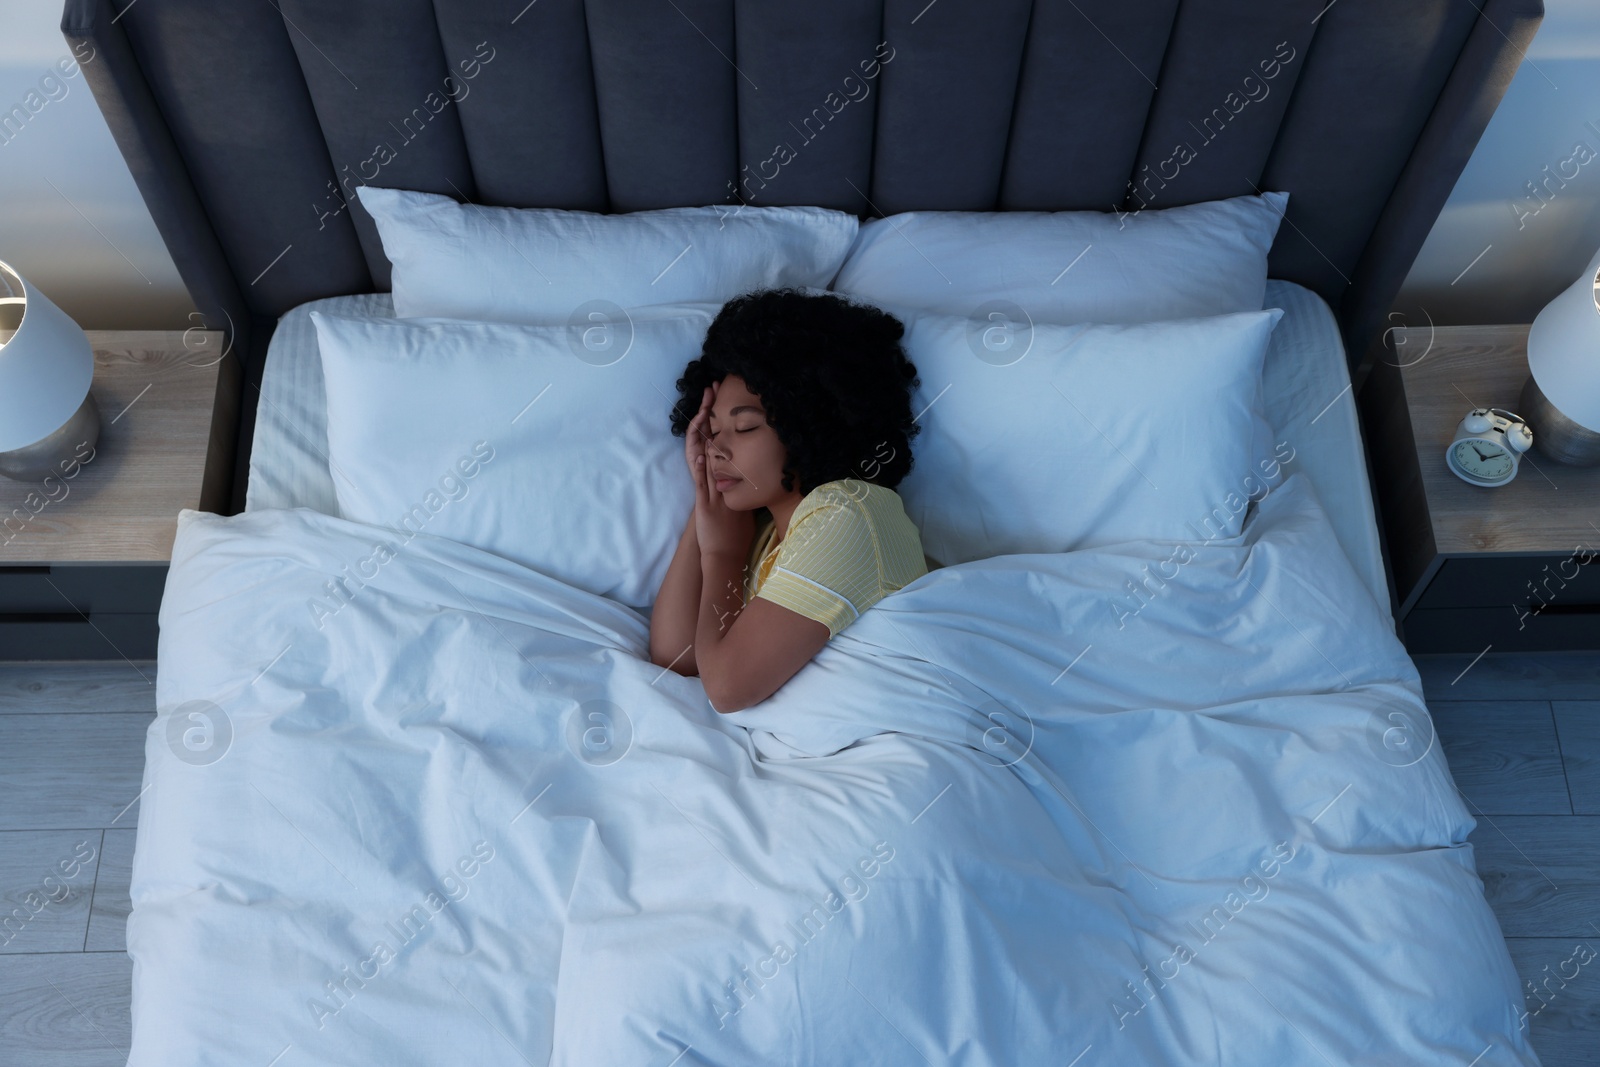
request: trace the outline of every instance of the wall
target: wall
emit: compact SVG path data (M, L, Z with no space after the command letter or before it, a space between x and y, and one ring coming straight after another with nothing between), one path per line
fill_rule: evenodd
M57 0L0 0L0 114L24 102L31 89L45 102L19 129L0 127L0 260L6 261L86 329L185 328L194 307L81 73L64 78L54 64L72 55L59 30L62 8Z
M1432 231L1396 303L1408 323L1528 322L1547 301L1572 281L1600 245L1600 4L1593 0L1546 0L1546 17L1529 53ZM0 258L9 262L87 328L184 328L193 307L82 77L61 78L53 98L14 136L0 133ZM57 0L0 0L0 112L23 100L69 51L58 30L61 8ZM1597 155L1582 164L1580 145Z
M1546 16L1522 64L1414 264L1395 306L1410 325L1529 322L1553 296L1572 283L1600 247L1600 3L1595 0L1545 0Z

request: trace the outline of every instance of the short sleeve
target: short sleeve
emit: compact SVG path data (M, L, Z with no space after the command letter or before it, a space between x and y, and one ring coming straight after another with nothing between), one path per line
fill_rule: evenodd
M883 596L877 547L870 521L853 502L827 503L804 514L780 543L773 571L755 594L828 626L831 639Z

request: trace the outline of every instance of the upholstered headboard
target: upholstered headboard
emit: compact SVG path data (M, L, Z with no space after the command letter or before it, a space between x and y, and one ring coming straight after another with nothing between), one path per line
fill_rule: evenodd
M67 0L62 29L71 43L95 49L84 70L183 278L210 326L229 330L245 371L235 501L241 503L259 372L277 315L309 299L388 288L388 261L352 190L361 183L445 193L480 203L616 211L729 202L823 205L869 216L918 209L1131 211L1280 189L1292 195L1270 258L1270 274L1316 290L1337 312L1358 383L1377 350L1392 300L1511 77L1543 13L1542 0L721 0L77 0Z

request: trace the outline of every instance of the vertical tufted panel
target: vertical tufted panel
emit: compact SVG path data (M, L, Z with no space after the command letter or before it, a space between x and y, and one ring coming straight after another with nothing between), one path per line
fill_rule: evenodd
M588 0L587 17L610 210L617 212L726 202L737 165L736 80L742 77L735 68L732 0Z
M1269 274L1313 288L1337 311L1361 253L1479 13L1472 3L1441 2L1396 4L1383 0L1340 0L1318 21L1318 32L1260 184L1264 188L1292 190L1286 219L1269 257Z
M1162 207L1276 188L1292 195L1268 264L1273 275L1311 287L1339 311L1346 328L1371 331L1426 233L1419 217L1434 218L1514 69L1513 59L1543 13L1539 0L887 0L536 0L235 0L65 0L68 37L98 42L114 71L88 71L184 276L201 293L236 293L263 323L310 298L388 287L388 268L368 219L347 203L359 183L433 190L483 202L621 211L730 202L743 166L768 175L746 193L754 203L815 203L873 215L907 210L1110 209L1115 202ZM178 158L187 174L164 185L159 168ZM1192 158L1172 163L1174 147L1192 137ZM1368 341L1351 337L1352 359Z
M387 288L389 264L353 190L361 183L436 191L487 203L619 211L707 203L818 204L870 215L916 209L1099 209L1172 206L1272 188L1291 191L1288 214L1272 253L1271 270L1339 302L1478 11L1460 0L1142 0L995 0L982 6L953 0L819 0L809 7L772 0L540 0L524 7L495 0L352 0L336 5L277 0L212 7L193 0L116 0L117 12L251 309L274 315L314 295Z
M473 199L476 193L454 100L466 90L454 70L457 57L444 58L430 0L387 0L383 3L327 3L314 0L273 0L283 13L344 197L377 289L389 288L389 265L372 219L360 205L354 191L361 183L420 190Z
M872 191L873 215L923 209L992 211L999 204L1002 173L1030 10L1028 0L885 0L882 33L896 53L881 75Z
M1291 98L1316 26L1312 21L1327 0L1281 0L1266 6L1254 0L1184 0L1178 11L1137 163L1131 174L1125 209L1167 207L1256 193L1285 109Z
M1108 210L1122 203L1159 76L1178 0L1157 0L1136 4L1121 0L1077 0L1073 3L1037 3L1033 9L1010 136L1000 206L1009 210Z
M740 154L739 198L757 205L817 205L866 215L879 84L890 49L877 49L883 38L879 6L854 0L821 0L801 5L788 0L740 0L734 5L739 68L750 76L737 81Z
M467 92L455 104L481 203L497 205L605 211L608 205L583 0L540 0L522 7L528 0L435 0L434 9L445 56L453 60Z
M119 4L116 24L126 32L153 97L163 114L250 311L269 317L317 296L369 290L373 283L353 231L343 216L319 220L315 207L328 195L332 172L313 109L282 19L265 3L238 6L219 19L205 0L164 0L160 4L133 0Z

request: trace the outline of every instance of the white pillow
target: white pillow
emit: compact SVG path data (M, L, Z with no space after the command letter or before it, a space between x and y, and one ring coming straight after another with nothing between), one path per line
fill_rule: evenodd
M521 323L567 323L593 302L629 307L690 302L723 302L751 289L776 286L827 286L839 269L859 229L859 220L850 213L813 207L724 207L678 208L611 215L558 209L524 209L463 204L445 195L363 186L357 189L362 204L373 216L391 265L395 314L404 318L432 316Z
M1203 540L1237 535L1249 500L1269 472L1254 445L1262 431L1261 366L1271 333L1283 312L1277 308L1215 317L1136 324L1036 324L1005 347L984 336L985 324L968 318L907 312L906 350L921 379L912 404L922 430L913 440L914 466L897 489L930 557L946 566L999 555L1065 551L1139 539Z
M329 461L341 516L397 529L397 546L419 532L465 542L638 609L653 603L694 502L692 486L683 459L683 442L669 431L676 382L690 359L696 358L715 309L682 307L622 320L606 331L472 322L340 317L313 311L327 391Z
M1284 191L1133 213L1087 211L910 212L865 222L833 288L879 303L959 315L973 314L994 301L1020 310L1035 323L1105 322L1130 323L1260 310L1264 302L1268 255L1289 197Z

